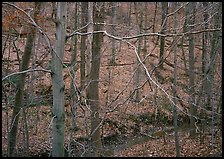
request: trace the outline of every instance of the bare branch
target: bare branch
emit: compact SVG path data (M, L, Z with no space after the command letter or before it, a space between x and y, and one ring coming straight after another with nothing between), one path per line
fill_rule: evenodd
M206 32L209 32L222 31L222 28L218 28L214 29L207 29L191 32L193 31L189 32L174 34L169 34L153 33L146 33L133 36L121 37L117 37L108 33L106 32L108 31L97 31L82 33L78 32L74 32L70 35L65 38L67 39L73 36L78 35L83 36L92 34L103 33L109 37L114 39L117 40L127 40L134 39L146 36L155 36L170 37L183 36L191 34L198 34Z
M8 78L15 75L22 74L29 72L40 71L51 73L51 71L50 70L42 69L33 69L31 70L25 70L20 72L16 72L8 75L2 78L2 82L3 81Z

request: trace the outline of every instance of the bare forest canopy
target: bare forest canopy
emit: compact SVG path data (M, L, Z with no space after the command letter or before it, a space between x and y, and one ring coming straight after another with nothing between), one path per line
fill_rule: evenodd
M222 91L221 87L222 77L222 2L2 2L2 156L74 157L127 156L165 156L169 157L180 156L222 156Z

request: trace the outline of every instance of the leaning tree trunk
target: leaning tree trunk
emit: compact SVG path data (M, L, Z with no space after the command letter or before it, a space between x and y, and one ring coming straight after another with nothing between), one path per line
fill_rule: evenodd
M94 151L94 156L100 156L102 149L102 144L101 139L100 128L99 123L100 125L99 110L100 109L99 102L99 87L98 87L100 64L100 53L103 40L103 34L101 33L96 33L98 34L93 34L92 51L92 61L90 75L90 83L87 91L87 95L91 109L91 138ZM94 31L98 31L102 29L102 24L96 24L99 23L103 23L104 21L104 17L103 19L104 13L104 4L100 3L94 3L93 10Z
M11 128L9 133L8 144L8 156L14 156L14 150L16 143L17 131L18 127L19 117L21 112L20 112L23 108L23 99L24 87L25 83L26 73L22 73L24 74L20 74L16 85L17 91L16 90L15 100L15 104L13 108L13 111L11 123ZM22 58L22 62L20 71L23 71L28 69L30 59L32 51L34 40L35 42L36 30L34 27L30 27L30 29L26 42L26 44L23 57ZM37 22L37 18L40 11L41 6L41 2L35 2L35 8L34 17L34 21Z
M63 69L63 60L65 44L66 30L66 2L58 2L57 5L56 26L56 37L55 50L57 51L52 53L52 74L53 96L53 106L52 111L54 116L53 123L53 138L52 153L52 157L63 157L64 155L64 122L65 118L64 99L64 91L65 87L64 87L62 71Z

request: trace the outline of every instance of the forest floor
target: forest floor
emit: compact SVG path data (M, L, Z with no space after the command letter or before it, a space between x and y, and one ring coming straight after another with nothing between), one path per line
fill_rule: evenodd
M107 114L103 126L103 137L116 136L116 138L112 138L112 143L104 144L107 146L116 146L121 148L114 148L113 157L175 157L175 142L173 132L164 136L158 135L158 138L147 138L141 133L146 133L151 128L153 123L151 122L147 123L146 120L151 120L157 111L163 113L167 117L172 119L172 105L167 103L168 99L162 90L157 88L157 86L151 81L143 86L140 90L140 96L141 102L137 103L132 101L132 97L130 95L133 90L134 80L133 76L136 66L136 55L133 48L124 43L116 42L116 65L112 66L109 62L111 57L111 42L109 38L105 37L101 57L99 92L101 109L101 116L103 119L105 110L111 110L117 107L117 109ZM26 109L29 128L29 153L26 154L24 141L23 122L20 123L18 133L16 151L17 156L48 156L50 151L49 140L52 144L52 131L50 124L52 119L51 108L49 103L38 106ZM179 137L180 153L181 157L206 157L213 156L222 157L222 129L215 127L216 133L213 139L208 124L203 135L198 134L195 138L189 137L189 131L188 127L179 130ZM173 67L173 62L172 49L167 44L166 49L167 60L170 63L164 63L164 69L160 70L156 69L151 78L168 93L172 95ZM159 46L155 44L155 38L147 38L147 49L144 54L150 54L145 64L149 72L153 70L158 63L159 51ZM76 133L77 138L85 137L86 131L86 126L90 128L90 113L87 107L77 109L77 124L79 129ZM187 101L188 97L186 89L188 82L184 67L183 60L178 54L178 80L177 93L183 99ZM40 76L36 76L37 80L34 89L37 97L41 95L51 95L51 79L49 74L39 74ZM7 112L2 110L2 156L6 156L7 144L7 125L11 116L11 109ZM65 143L69 143L69 129L71 125L71 117L68 97L70 86L70 78L65 78L66 98L66 132ZM117 25L117 30L116 34L120 36L133 35L138 34L135 24L128 26ZM46 31L50 38L53 45L55 29L53 21L46 24ZM142 66L141 68L140 79L140 86L148 79ZM43 60L43 67L48 67L50 62L51 57L49 53ZM71 52L66 51L64 61L68 62L71 58ZM177 113L181 114L181 110L189 109L186 103L183 107L178 103L180 109ZM161 125L154 124L153 126L161 129L166 126L166 121ZM19 48L23 50L24 43L18 43ZM68 69L64 68L64 76L68 76ZM79 85L79 68L77 74L77 85ZM70 49L70 42L68 42L65 51ZM137 46L136 40L130 40L130 42ZM42 58L42 54L37 54L37 60ZM202 57L198 50L198 55L196 61ZM128 145L132 139L137 141ZM132 15L133 22L136 16ZM177 50L181 53L181 47ZM44 49L39 52L47 52ZM140 118L145 115L147 116L142 119ZM198 64L195 69L198 70ZM16 53L14 57L16 60ZM83 112L83 108L86 112ZM195 48L196 51L199 49Z
M113 151L106 154L107 156L122 157L175 157L175 145L173 131L163 136L159 134L154 138L146 136L147 133L142 134L143 130L136 132L131 132L131 129L127 129L128 132L119 134L114 131L117 131L113 128L107 131L113 132L107 135L107 142L105 136L104 144L105 148ZM216 132L212 144L212 137L211 132L209 132L208 126L204 131L203 135L199 133L193 138L189 137L189 126L182 126L178 131L180 154L181 157L222 157L222 131L220 128L216 128ZM48 128L51 119L50 116L50 111L48 107L42 107L39 112L39 122L37 122L37 125L30 125L29 132L29 151L27 155L24 149L24 145L23 134L21 129L19 130L17 146L16 147L16 156L43 157L48 157L50 152ZM6 156L7 144L6 136L3 136L2 141L2 156ZM81 130L77 132L77 138L81 138L85 136L83 136ZM35 121L37 121L35 112L33 112L33 119L30 115L30 120ZM64 139L67 144L69 141L68 133L70 132L66 131L67 137ZM6 134L4 124L3 125L3 130L2 134ZM86 144L86 141L80 141L81 144ZM51 137L50 138L52 143L52 133L50 133ZM202 130L200 126L199 130ZM35 124L31 122L29 123ZM152 125L148 125L149 127Z

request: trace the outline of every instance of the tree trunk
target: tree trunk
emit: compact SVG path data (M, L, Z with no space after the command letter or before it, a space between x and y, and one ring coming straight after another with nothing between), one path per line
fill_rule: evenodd
M187 69L188 71L187 67L187 63L184 49L184 43L185 39L184 35L181 39L181 47L183 59L185 70L186 74L188 74ZM183 25L183 33L187 32L187 25L186 27L187 23L187 19L186 17ZM188 14L186 10L185 15L185 17L189 16L186 14Z
M94 156L100 156L100 155L102 151L102 145L100 132L100 128L99 123L100 125L99 110L100 109L99 102L99 89L98 85L99 81L100 59L101 45L102 47L103 38L103 34L101 33L96 33L98 34L93 34L92 51L92 62L90 74L90 83L87 92L87 98L88 98L91 109L91 138L94 151ZM104 21L104 4L103 2L101 3L94 3L93 10L93 20L95 24L94 27L94 31L97 31L102 30L102 25L96 23L103 23Z
M72 54L71 61L71 81L70 85L71 97L71 103L72 121L72 128L74 129L76 126L75 118L76 114L77 97L76 96L77 91L74 85L75 80L75 76L77 65L77 40L78 42L77 36L73 36L71 40L71 50ZM74 16L72 16L71 22L72 24L71 25L74 30L77 30L78 26L78 2L76 2L75 5L75 11Z
M194 70L194 38L193 34L189 34L189 70L189 92L190 98L189 96L190 110L190 126L191 130L190 131L190 135L191 137L195 136L196 133L195 122L196 109L195 102L195 96L194 81L195 77ZM187 21L187 24L190 25L187 29L189 32L193 31L194 27L195 17L195 2L190 2L187 6L187 12L189 17Z
M91 66L91 62L92 50L92 46L93 36L92 34L88 36L87 45L87 51L86 66L86 74L88 80L89 78ZM87 29L88 32L93 32L93 2L88 2L88 23L90 23Z
M81 90L84 86L85 76L85 65L86 61L85 57L86 49L87 45L86 47L86 41L87 37L85 36L81 36L81 41L80 52L81 56L80 71L80 76ZM81 27L85 26L87 24L88 18L88 2L81 2L81 11L82 9L81 16ZM87 32L87 28L86 26L83 30L82 28L82 32Z
M166 17L168 13L168 2L161 2L162 4L162 17L161 30L161 34L164 34L167 27L167 21ZM164 57L165 43L165 37L161 36L160 39L160 58L159 65L160 69L163 69L163 64L164 60L163 62Z
M134 100L135 102L139 102L140 100L140 93L138 88L139 86L140 81L140 77L141 69L139 63L140 65L140 61L137 59L136 65L137 67L135 78L135 82L134 86L136 90L135 89ZM142 13L143 15L143 9L141 1L140 4L140 10L139 8L140 12L140 18L138 18L137 9L137 5L135 1L134 5L135 5L136 21L137 26L138 30L138 33L141 34L142 32L142 25L143 17ZM141 49L142 38L141 36L138 40L138 48L137 52L139 57L140 57ZM139 19L140 21L137 20Z
M205 95L207 91L206 90L208 81L207 80L206 76L207 62L208 62L207 55L208 34L209 33L205 32L203 33L202 34L202 82L201 91L200 95L202 95L202 106L205 106L206 100L206 95ZM209 18L208 9L208 2L203 2L203 9L205 10L203 14L204 19L203 24L204 22L204 29L208 29L208 22ZM206 121L204 120L202 123L202 133L200 135L200 142L203 143L204 143L204 130L206 125ZM205 107L203 109L200 117L205 117L206 115L206 113L204 109ZM197 104L199 105L199 98Z
M77 129L76 118L78 102L77 99L78 101L77 93L78 93L76 88L75 87L74 83L75 83L77 63L77 36L73 36L71 39L71 50L72 54L71 61L71 75L70 90L70 94L71 100L70 98L71 108L71 117L72 123L70 131L70 139L68 149L68 153L69 151L68 157L71 157L71 151L72 153L71 146L73 142L74 144L73 139L73 135L75 135L75 130ZM70 14L71 19L70 20L70 25L72 30L77 30L78 26L78 2L76 2L75 5L75 10L74 14L72 11Z
M145 24L144 25L145 33L147 33L148 29L146 29L149 24L147 22L147 11L148 13L147 6L147 2L145 2L144 12L145 14L144 19L145 23L144 21ZM144 36L144 40L143 55L144 60L147 54L147 38L148 37Z
M174 50L174 72L173 89L173 98L174 96L173 101L174 102L173 109L173 115L174 131L175 143L176 153L176 157L180 157L180 151L178 135L178 130L177 119L178 121L176 106L176 99L177 95L176 91L177 79L177 37L174 37L174 45L175 43ZM177 19L177 15L175 13L174 18L174 28L177 28L178 27L177 23L178 23ZM174 11L176 10L177 2L173 2L175 3L174 6Z
M53 96L53 106L52 111L54 116L53 125L53 138L52 153L52 157L64 157L64 122L65 118L64 99L64 91L65 87L63 81L63 77L62 73L63 69L63 61L65 44L66 30L66 2L58 2L57 5L56 26L56 39L55 48L56 52L53 52L52 57L52 74Z
M111 27L111 34L114 35L115 35L115 28L114 24L116 23L116 2L111 2L112 6L112 10L111 21L112 26ZM112 57L110 61L110 63L111 65L115 65L116 64L115 59L116 48L115 43L115 39L112 39L112 56L110 57Z
M153 18L153 24L152 31L154 34L155 30L155 22L156 24L155 20L156 22L157 9L157 4L159 3L155 2L155 10ZM154 40L154 37L153 38Z
M8 146L8 156L14 156L14 150L16 143L17 132L19 119L21 109L23 109L23 99L24 87L25 83L26 73L22 73L24 74L20 74L16 86L17 91L15 97L15 104L13 108L13 111L11 123L11 128L9 133ZM36 30L34 27L30 27L30 29L26 42L26 44L23 57L22 58L22 65L21 63L20 71L23 71L28 69L29 63L31 56L33 46L35 39L36 34ZM34 17L34 21L37 22L37 18L40 11L41 6L41 2L35 2L35 8Z
M221 36L219 32L214 32L212 36L211 42L210 59L210 65L207 71L206 71L208 75L208 84L207 101L206 105L207 109L211 110L212 111L211 118L212 118L211 125L211 129L212 135L211 137L212 151L214 151L215 135L214 129L215 116L214 112L215 110L214 108L216 104L214 104L214 93L213 89L214 85L214 80L215 66L217 54L217 50L222 47L221 41L220 38ZM222 21L220 16L222 13L222 3L219 2L217 6L217 12L214 13L214 28L218 28L222 27L220 25Z
M127 14L128 12L128 26L132 25L131 24L131 14L132 8L131 10L132 6L132 2L128 2L128 9L129 7Z

